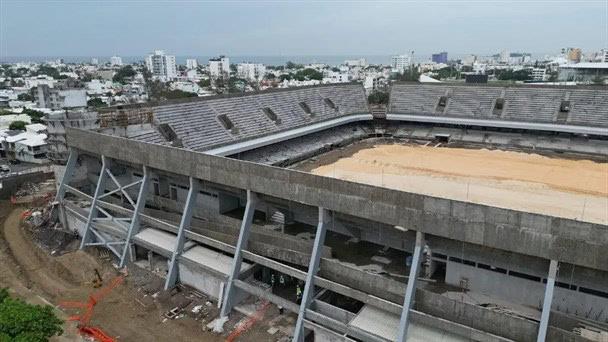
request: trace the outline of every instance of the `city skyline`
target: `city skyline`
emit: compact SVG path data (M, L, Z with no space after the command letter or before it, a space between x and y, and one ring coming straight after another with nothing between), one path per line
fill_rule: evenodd
M267 1L249 2L144 2L131 1L124 3L111 2L103 5L89 2L73 2L69 11L53 2L22 1L3 1L0 7L0 57L21 56L143 56L158 48L179 56L200 56L221 54L258 56L307 55L331 56L342 55L385 55L405 53L414 50L419 55L447 51L452 54L476 53L490 54L505 50L547 54L568 46L581 47L585 52L608 46L607 4L603 1L586 1L573 4L560 1L535 1L531 3L496 1L481 3L477 1L439 1L424 4L416 1L400 2L385 2L381 7L359 2L278 3Z

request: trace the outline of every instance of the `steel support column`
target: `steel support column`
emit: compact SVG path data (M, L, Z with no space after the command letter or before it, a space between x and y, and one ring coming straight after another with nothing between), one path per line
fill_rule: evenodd
M75 149L71 148L70 147L70 151L63 175L55 197L55 202L61 203L65 195L66 190L66 186L70 181L73 175L76 164L79 154Z
M304 339L304 322L306 317L306 311L310 305L315 286L313 282L318 271L327 228L330 218L330 212L326 209L319 207L318 210L318 223L313 248L306 277L306 282L300 306L297 320L294 332L293 342L302 342Z
M57 191L54 203L58 206L59 212L59 218L63 227L68 229L67 218L63 202L64 196L65 198L66 187L72 178L74 173L75 168L78 157L78 151L70 147L70 151L63 175L58 188Z
M550 263L545 292L542 311L537 340L537 342L544 342L546 338L553 296L555 281L558 268L558 261L554 260L551 260Z
M418 277L421 261L422 249L424 245L424 233L420 232L416 232L416 239L414 251L412 257L412 263L407 284L404 302L400 321L397 341L402 342L407 340L407 335L409 324L410 311L413 305L416 288L416 284Z
M235 292L234 281L237 280L240 273L243 256L243 251L247 246L255 210L258 199L256 194L249 190L247 190L247 202L241 225L239 236L235 251L230 275L226 284L226 289L224 292L224 297L221 310L220 317L227 317L232 308L232 300Z
M140 219L139 215L145 206L146 199L148 191L150 176L148 168L145 166L143 166L143 177L140 186L138 194L137 201L135 206L131 217L131 221L128 229L122 254L119 265L121 268L125 266L126 261L126 257L130 248L131 239L134 235L138 233L140 225Z
M83 249L89 241L91 234L92 226L93 222L97 215L98 209L97 202L99 198L105 191L107 177L106 170L109 166L110 162L106 157L102 155L101 158L102 163L101 168L98 179L95 192L91 202L91 206L85 227L80 245L80 249Z
M176 283L178 274L178 260L180 255L182 254L185 242L185 230L190 228L191 221L196 200L199 190L199 181L192 177L189 177L189 189L181 219L175 243L174 250L172 255L164 288L166 290L174 287Z

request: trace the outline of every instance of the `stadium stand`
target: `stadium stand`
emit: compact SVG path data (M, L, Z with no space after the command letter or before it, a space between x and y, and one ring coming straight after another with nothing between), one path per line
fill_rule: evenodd
M240 141L295 128L309 124L352 114L369 113L365 94L361 84L348 84L294 89L295 90L276 91L208 99L157 106L152 109L155 117L155 125L168 124L174 130L184 147L195 150L199 150L236 141ZM155 143L164 143L161 135L149 131L130 136L134 139Z
M608 93L606 89L565 88L518 86L501 87L497 86L423 85L417 84L399 83L392 86L388 113L433 116L458 117L526 122L576 125L594 127L608 127ZM447 97L447 102L443 111L436 110L441 97ZM496 110L495 106L497 102L502 103L504 108ZM558 120L559 113L567 117L565 121ZM563 112L561 108L567 108L567 112ZM568 106L561 105L568 102Z
M571 106L569 123L577 125L597 125L605 127L608 127L608 92L604 91L604 92L582 89L578 89L571 92L569 99Z

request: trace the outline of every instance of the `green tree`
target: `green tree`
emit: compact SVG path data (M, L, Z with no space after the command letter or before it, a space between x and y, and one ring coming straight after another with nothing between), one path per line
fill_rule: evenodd
M61 335L63 331L61 326L63 322L55 314L51 306L30 305L19 299L14 299L10 297L6 289L0 289L0 341L5 342L11 341L20 342L44 342L49 340L52 336Z
M436 76L434 76L438 79L445 79L454 78L456 79L460 77L460 72L453 66L449 66L440 69L436 71ZM467 71L468 70L464 70L464 65L463 67L463 71Z
M136 75L136 72L131 65L126 65L117 71L115 75L113 77L113 81L119 83L123 83L124 85L126 78L130 78Z
M530 80L531 76L531 74L530 70L526 69L520 70L515 71L511 69L507 69L505 70L496 70L495 73L496 77L498 80L509 81L523 81Z
M59 71L55 68L47 65L41 65L38 69L36 73L36 75L47 75L52 77L55 79L59 79L60 75Z
M373 91L368 97L368 102L371 104L388 104L389 100L389 93L384 91Z
M107 105L99 98L94 98L87 101L87 106L95 108L99 107L103 107Z
M27 115L30 116L31 120L31 123L43 123L43 121L44 113L40 111L28 108L24 108L22 113Z
M33 101L34 99L32 95L28 93L21 93L23 94L19 94L17 98L21 101Z
M420 73L416 67L412 66L409 69L404 71L404 72L396 74L391 76L391 79L399 81L414 82L418 82L420 77Z
M298 70L294 76L295 79L299 81L310 80L322 80L323 76L321 72L311 68L306 68L308 69Z
M291 61L288 61L285 66L288 69L302 69L303 67L303 65L301 64L297 64Z
M208 87L212 84L211 83L210 79L201 79L197 84L201 87L203 88Z
M228 81L228 90L230 93L243 92L245 91L245 88L247 84L247 80L235 77L231 77Z
M25 125L26 127L27 123L23 121L12 121L9 126L9 130L25 130Z
M197 97L198 95L194 93L188 92L183 91L175 89L176 90L170 90L166 91L161 94L161 97L167 99L177 99L186 98Z

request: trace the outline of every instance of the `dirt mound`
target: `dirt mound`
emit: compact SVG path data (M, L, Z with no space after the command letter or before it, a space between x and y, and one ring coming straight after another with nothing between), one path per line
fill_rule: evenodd
M15 209L7 216L3 226L3 237L7 242L11 253L15 260L19 265L26 278L39 285L42 291L54 297L56 297L62 293L78 286L81 280L78 276L71 272L71 269L66 267L61 263L45 254L45 252L36 247L34 243L26 235L27 233L24 228L20 223L21 214L23 210L19 209ZM28 287L34 285L30 283Z

